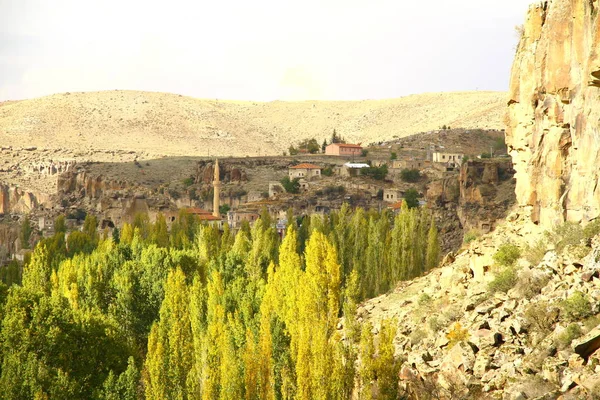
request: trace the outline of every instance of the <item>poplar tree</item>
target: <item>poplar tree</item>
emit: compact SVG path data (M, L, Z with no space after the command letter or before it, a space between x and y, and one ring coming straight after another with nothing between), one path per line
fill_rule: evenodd
M193 340L190 322L188 289L185 282L185 277L182 270L178 268L169 272L165 286L165 297L160 309L160 319L152 327L148 341L148 352L146 360L147 376L145 380L146 387L145 394L147 399L186 399L188 393L186 384L193 360Z
M438 265L440 252L440 247L438 237L438 233L437 228L432 217L427 237L426 267L428 269L434 268Z

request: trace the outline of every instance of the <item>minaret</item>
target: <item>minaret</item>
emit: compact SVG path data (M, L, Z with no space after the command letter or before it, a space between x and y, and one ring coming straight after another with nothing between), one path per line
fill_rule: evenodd
M221 187L220 178L220 173L218 159L216 159L214 170L214 174L213 187L214 191L213 206L213 216L217 217L221 217L219 210L220 204L220 185Z

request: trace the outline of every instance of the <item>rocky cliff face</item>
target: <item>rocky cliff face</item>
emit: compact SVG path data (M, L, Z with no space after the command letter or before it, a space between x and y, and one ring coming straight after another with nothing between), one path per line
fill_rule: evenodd
M600 57L599 0L556 0L551 2L547 1L530 7L512 70L509 98L509 125L507 131L507 142L515 165L517 181L516 193L518 204L532 207L532 219L547 227L565 220L585 222L600 215L600 189L599 185L600 169Z
M473 229L486 233L495 228L497 222L503 219L514 202L514 171L510 159L494 159L492 160L471 160L463 164L458 175L454 173L448 176L430 183L427 189L426 196L429 207L434 210L437 222L441 232L442 246L443 250L455 250L462 244L462 235L457 235L457 230L466 232Z
M28 213L40 204L41 204L49 200L49 196L42 194L24 190L16 187L0 184L0 214L17 213Z

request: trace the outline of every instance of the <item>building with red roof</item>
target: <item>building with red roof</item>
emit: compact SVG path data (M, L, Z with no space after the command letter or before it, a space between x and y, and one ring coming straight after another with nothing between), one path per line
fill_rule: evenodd
M313 164L307 163L303 163L293 166L289 167L289 178L292 179L298 178L301 179L310 179L316 177L321 177L321 167Z

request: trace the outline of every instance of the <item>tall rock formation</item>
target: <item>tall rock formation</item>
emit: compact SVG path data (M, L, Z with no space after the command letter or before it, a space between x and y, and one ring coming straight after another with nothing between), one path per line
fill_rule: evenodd
M507 132L507 141L515 166L517 182L516 195L519 204L533 207L532 214L533 221L549 227L564 220L584 222L600 216L600 126L600 51L599 0L555 0L542 2L530 7L512 70L509 98L509 126Z

